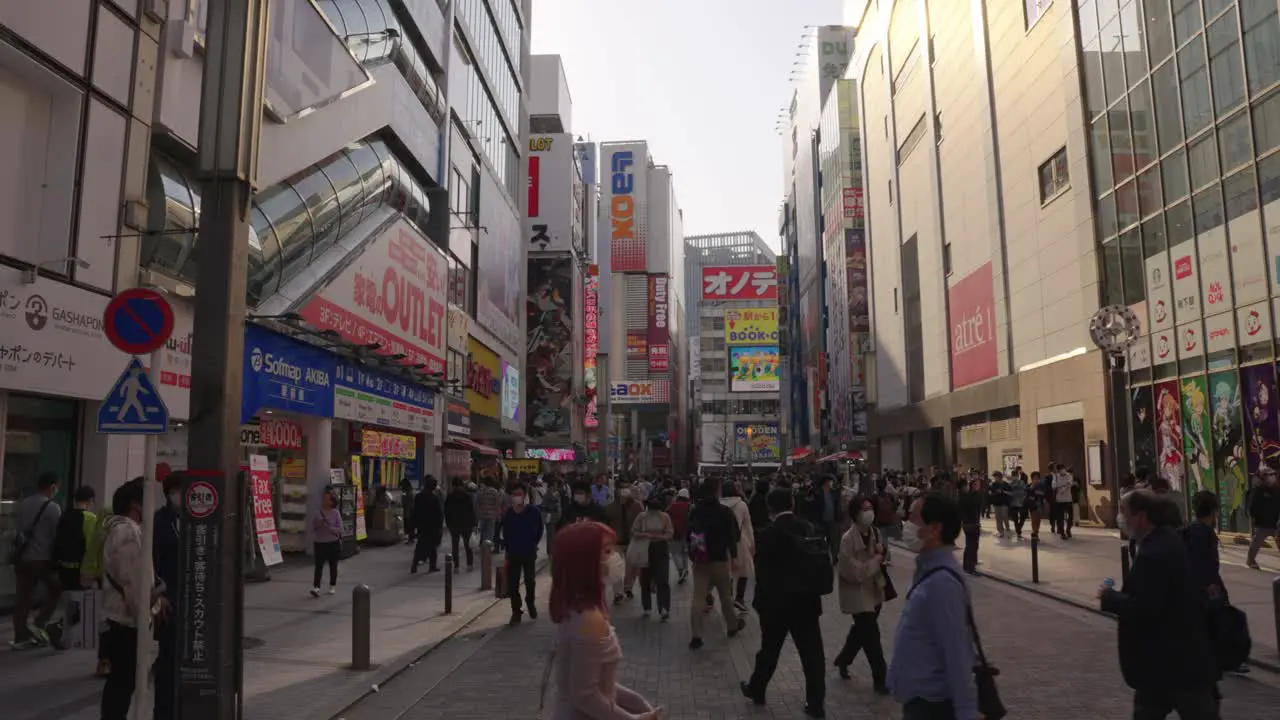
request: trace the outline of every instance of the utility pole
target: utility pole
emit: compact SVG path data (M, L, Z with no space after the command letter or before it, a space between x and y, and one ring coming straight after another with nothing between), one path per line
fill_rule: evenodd
M192 355L191 423L188 467L218 488L214 505L221 508L221 521L211 539L212 551L221 568L217 581L201 591L202 608L178 619L184 629L179 649L179 717L185 720L238 720L242 715L243 679L243 581L246 499L244 479L241 475L239 437L250 206L256 176L262 111L269 12L267 0L222 0L208 4L207 39L201 91L198 166L202 203L199 233L199 261ZM196 647L193 638L202 631L203 645ZM190 540L184 536L184 556Z

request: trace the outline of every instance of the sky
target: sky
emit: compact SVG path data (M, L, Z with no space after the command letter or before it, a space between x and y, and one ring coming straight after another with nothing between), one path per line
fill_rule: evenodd
M779 112L789 104L792 91L790 76L806 25L838 24L841 20L841 0L533 0L532 53L561 54L572 100L572 131L593 141L647 140L655 162L671 167L686 235L753 229L777 251L778 212L783 196L781 137L775 127Z

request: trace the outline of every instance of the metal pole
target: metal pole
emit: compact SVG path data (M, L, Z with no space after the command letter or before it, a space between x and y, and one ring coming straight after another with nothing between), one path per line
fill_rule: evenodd
M454 563L453 554L446 554L444 560L445 582L444 614L452 614Z
M144 720L150 716L152 705L150 694L152 634L140 630L150 626L151 614L150 590L154 585L154 565L150 562L141 562L137 569L137 579L139 591L147 593L145 602L140 602L135 610L135 627L139 629L136 640L136 662L133 707L133 717L137 720ZM157 509L155 490L158 435L146 435L144 443L144 486L141 525L142 558L151 558L153 554L154 536L154 517ZM160 385L159 363L162 357L157 349L150 354L148 373L156 388Z
M481 591L491 590L493 586L492 579L492 559L493 545L491 541L486 539L482 542L480 547L481 571Z
M1031 538L1031 556L1032 582L1039 585L1040 579L1038 552L1039 548L1039 541L1037 537Z
M219 585L209 591L218 601L206 634L217 664L213 671L217 697L180 692L184 681L180 673L179 715L186 720L231 720L242 717L243 681L243 590L245 486L239 472L239 435L250 205L257 167L258 145L265 86L265 67L269 14L267 0L224 0L209 4L198 138L198 175L201 182L201 210L199 233L199 261L192 355L191 419L190 436L201 440L190 444L188 467L196 471L213 471L223 476L222 521L213 547L222 568ZM177 618L180 626L192 618Z
M1130 572L1131 563L1130 550L1127 544L1121 546L1120 555L1121 553L1121 577L1122 583L1126 582Z
M1280 577L1277 577L1273 583L1273 600L1274 624L1276 635L1276 640L1277 648L1280 648Z
M371 669L371 590L367 585L361 584L352 589L352 653L351 666L353 670L362 671Z
M606 474L609 468L611 447L610 443L611 425L610 419L611 403L611 391L609 365L609 354L605 352L598 352L596 360L597 366L597 410L598 424L597 428L599 449L598 464L598 473L602 475Z

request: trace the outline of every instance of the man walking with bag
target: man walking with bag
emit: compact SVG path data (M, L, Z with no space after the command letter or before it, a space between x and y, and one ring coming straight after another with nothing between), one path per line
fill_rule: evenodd
M54 546L62 509L54 499L57 492L56 476L51 473L44 473L37 479L37 491L18 504L16 514L16 526L18 530L10 555L16 578L16 600L13 613L14 639L10 644L14 650L25 650L49 643L49 638L45 628L57 607L62 588L54 565ZM45 588L45 595L33 623L28 624L28 616L37 590L42 584Z

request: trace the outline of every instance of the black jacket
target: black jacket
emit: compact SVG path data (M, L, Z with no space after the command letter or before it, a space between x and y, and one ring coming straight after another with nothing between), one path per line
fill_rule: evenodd
M962 523L968 525L975 525L980 524L981 520L983 497L983 492L980 490L975 492L967 491L960 493L958 501Z
M445 523L451 532L462 534L470 533L477 526L477 516L472 494L463 488L454 488L446 497L443 510Z
M1219 540L1213 528L1201 522L1193 522L1182 531L1187 546L1195 584L1204 592L1210 585L1216 585L1220 588L1224 587L1220 573Z
M1118 646L1121 671L1127 685L1138 690L1165 691L1213 684L1218 675L1208 633L1204 588L1198 587L1185 541L1178 532L1166 527L1153 529L1141 542L1123 591L1104 590L1101 600L1101 609L1118 616Z
M1249 513L1254 527L1265 528L1276 528L1280 522L1280 486L1274 487L1259 485L1252 488L1249 506Z
M424 536L429 545L438 545L441 539L444 517L440 501L436 493L425 491L416 496L411 516L411 521L419 534Z
M580 503L573 501L566 502L557 525L557 530L567 525L577 522L591 521L605 523L604 509L596 503L590 499L585 503Z
M699 500L691 507L688 523L688 533L701 532L705 537L709 562L728 562L735 552L740 535L740 531L732 511L714 498Z
M748 503L749 515L754 532L758 532L770 523L768 506L767 501L767 493L757 491Z
M795 541L797 537L811 537L819 534L812 524L793 513L785 513L775 518L773 522L756 535L756 552L755 556L756 588L752 606L762 615L770 613L797 613L818 616L822 614L822 599L820 595L803 595L797 590L805 585L798 577L805 564L800 555L802 551Z
M172 603L177 601L179 587L181 556L180 529L180 515L166 504L154 514L153 561L157 578L165 583L165 595Z

